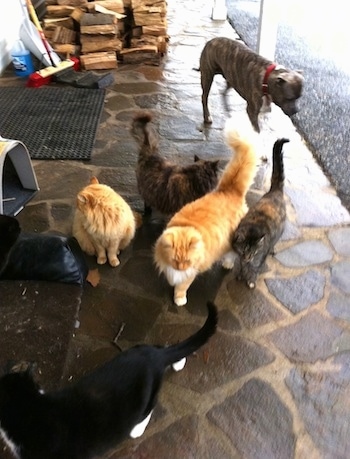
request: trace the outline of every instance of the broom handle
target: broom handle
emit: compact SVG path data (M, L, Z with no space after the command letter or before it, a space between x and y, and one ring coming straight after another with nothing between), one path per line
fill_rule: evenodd
M44 46L48 54L52 66L56 66L52 58L50 49L42 28L32 3L31 0L26 0L27 7L31 16L32 19L38 31Z

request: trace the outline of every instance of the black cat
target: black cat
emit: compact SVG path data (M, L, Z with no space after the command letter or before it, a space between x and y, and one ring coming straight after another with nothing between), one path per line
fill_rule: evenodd
M257 276L261 271L265 261L269 253L273 253L274 247L281 236L283 232L286 219L286 208L283 189L284 183L283 148L284 143L290 140L283 138L276 141L273 148L273 166L270 191L263 196L256 204L251 207L246 215L241 221L233 236L232 243L233 250L238 254L240 262L240 273L238 277L246 282L249 288L255 288Z
M164 214L172 215L186 204L202 196L215 188L218 182L218 160L201 160L195 155L193 164L181 166L165 160L159 153L158 144L158 136L153 126L149 124L153 118L149 111L143 111L136 114L132 123L131 132L140 145L140 149L136 171L138 190L144 201L145 209L145 214L150 214L153 208Z
M165 370L171 364L176 371L182 369L188 356L206 343L215 332L217 324L217 309L213 303L207 302L208 316L202 328L189 338L177 344L167 347L159 347L147 345L136 346L124 352L91 373L83 377L74 384L58 391L45 393L41 391L28 372L8 373L0 379L0 433L14 454L21 459L88 459L97 454L101 454L129 436L136 438L143 434L155 406Z

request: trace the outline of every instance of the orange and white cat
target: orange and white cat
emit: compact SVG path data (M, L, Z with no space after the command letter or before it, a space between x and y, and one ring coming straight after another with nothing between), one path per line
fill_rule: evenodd
M107 259L112 267L117 267L120 263L118 256L119 252L127 247L135 235L136 226L134 214L129 205L122 197L109 186L104 184L100 184L96 177L92 177L89 185L84 188L78 193L76 201L76 209L73 224L73 235L77 240L83 251L90 255L97 255L97 264L102 264L106 263Z
M226 143L232 148L234 154L224 171L216 189L200 198L184 206L171 218L163 232L156 242L154 249L154 260L159 272L164 274L170 285L174 286L174 301L176 305L181 306L187 303L187 291L197 275L211 268L213 264L221 259L223 267L227 269L232 269L235 257L231 247L232 234L247 211L246 194L252 183L257 169L257 157L252 139L240 134L227 125L225 132Z

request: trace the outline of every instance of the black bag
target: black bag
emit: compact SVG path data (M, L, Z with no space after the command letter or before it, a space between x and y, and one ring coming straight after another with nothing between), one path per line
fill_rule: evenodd
M48 234L43 234L21 233L12 248L9 254L8 259L0 276L1 279L22 280L40 280L78 284L82 285L85 281L89 270L83 253L77 241L74 237L66 237Z

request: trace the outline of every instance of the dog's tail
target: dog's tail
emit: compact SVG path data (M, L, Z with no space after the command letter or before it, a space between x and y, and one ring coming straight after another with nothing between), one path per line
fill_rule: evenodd
M283 154L283 145L290 140L285 138L280 138L274 143L273 150L273 164L271 182L271 186L270 191L279 190L283 190L284 180L285 177L284 173Z
M231 128L228 123L225 128L225 138L226 142L231 148L234 153L230 161L227 165L224 171L217 187L217 190L223 192L234 192L244 197L249 188L252 184L257 170L258 161L255 149L256 135L250 127L249 128L248 134L245 129L239 131L236 129Z
M139 111L134 117L132 121L131 132L134 137L140 146L144 146L148 147L146 151L152 152L158 149L158 136L153 126L149 125L152 120L152 114L148 111Z
M180 361L193 353L206 343L215 332L217 327L218 317L217 309L214 303L208 301L207 303L208 315L206 321L200 330L185 340L179 343L162 349L165 366L168 366Z

